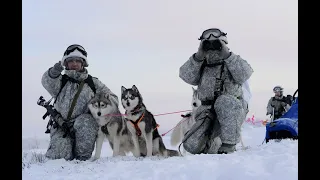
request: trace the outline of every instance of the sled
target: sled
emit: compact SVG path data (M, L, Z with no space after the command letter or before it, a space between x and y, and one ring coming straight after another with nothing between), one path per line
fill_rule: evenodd
M290 109L282 116L280 118L266 124L266 131L265 140L267 144L270 140L280 141L283 139L289 139L298 140L298 97L294 97L298 91L298 88L294 93L293 97L293 101Z

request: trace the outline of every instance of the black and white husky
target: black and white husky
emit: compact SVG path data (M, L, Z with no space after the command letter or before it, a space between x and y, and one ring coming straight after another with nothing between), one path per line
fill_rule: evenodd
M123 108L126 110L125 115L126 113L127 125L128 129L131 133L131 136L134 147L134 153L133 151L134 156L138 156L142 155L149 156L157 155L162 156L180 156L179 152L175 150L171 150L166 148L160 135L157 128L157 124L154 117L152 113L148 111L146 107L143 102L143 99L136 86L134 85L130 88L126 89L123 85L121 88L121 101Z

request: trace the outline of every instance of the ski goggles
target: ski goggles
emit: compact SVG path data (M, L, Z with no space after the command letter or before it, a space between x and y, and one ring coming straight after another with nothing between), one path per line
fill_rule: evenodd
M69 46L66 50L64 54L64 56L68 55L72 52L77 49L78 51L82 53L86 58L87 56L87 52L86 51L82 46L78 45L73 45Z
M273 90L274 93L278 92L282 92L284 90L280 87L275 87Z
M210 28L212 29L205 30L202 34L198 40L207 39L208 39L212 36L216 38L218 38L222 36L226 36L228 34L223 32L219 29L215 28Z
M68 63L74 61L72 62L83 63L84 61L84 59L79 57L70 57L66 59L65 58L65 62L67 62Z

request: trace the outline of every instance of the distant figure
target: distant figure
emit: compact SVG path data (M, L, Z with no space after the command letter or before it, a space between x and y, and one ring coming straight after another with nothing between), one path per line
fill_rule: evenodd
M290 109L292 102L292 97L291 95L283 96L283 89L281 86L277 86L273 88L273 92L275 93L275 96L271 97L267 105L267 111L266 115L271 115L274 121L275 120L279 118L286 112Z

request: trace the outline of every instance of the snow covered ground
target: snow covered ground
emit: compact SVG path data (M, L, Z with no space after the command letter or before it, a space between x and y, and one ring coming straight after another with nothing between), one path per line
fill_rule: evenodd
M283 140L279 143L271 141L267 144L262 144L265 136L265 127L245 123L243 127L243 139L246 146L251 146L246 150L241 150L240 144L237 146L239 150L232 154L224 155L188 155L184 157L160 158L155 157L145 158L136 158L132 156L120 157L115 158L111 157L112 152L107 142L104 145L102 152L102 158L94 162L84 161L47 160L43 156L48 145L48 139L23 139L23 145L22 160L23 164L22 177L25 180L88 180L96 179L113 180L131 179L130 180L142 179L147 180L170 180L172 179L191 180L197 179L224 180L293 180L298 179L298 141L287 140ZM178 149L170 146L170 134L163 136L167 148Z

